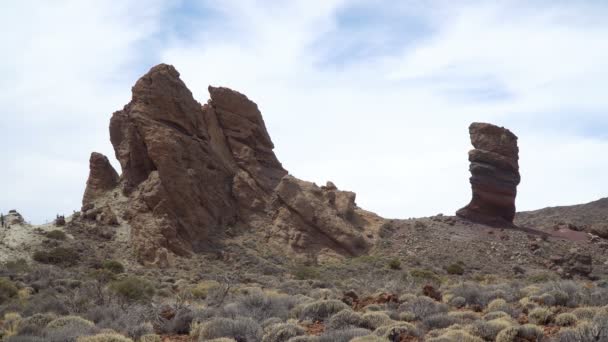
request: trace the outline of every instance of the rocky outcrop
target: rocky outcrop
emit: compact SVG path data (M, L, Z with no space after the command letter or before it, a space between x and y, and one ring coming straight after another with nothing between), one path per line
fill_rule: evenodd
M86 188L83 197L82 203L84 208L91 203L92 203L107 192L113 189L118 185L119 177L118 173L115 170L110 163L107 157L102 154L95 152L93 152L90 157L89 164L90 170Z
M209 87L210 99L204 106L197 102L172 66L161 64L153 68L136 83L132 90L132 101L121 110L114 113L110 123L110 138L122 170L117 188L126 198L124 207L107 203L93 203L87 208L113 208L121 218L129 224L132 245L141 262L166 265L170 253L184 256L203 251L215 245L229 227L237 226L259 232L271 241L286 241L292 252L314 254L325 247L344 254L359 254L367 249L369 238L363 232L371 225L380 225L379 218L356 207L354 193L339 191L332 185L320 188L312 183L300 181L288 175L273 152L274 147L257 105L242 94L227 88ZM96 202L96 194L107 189L105 180L111 179L108 164L97 155L91 163L91 175L84 201Z
M474 149L469 152L470 170L471 174L470 181L472 188L472 199L467 206L457 211L457 215L468 220L491 225L506 226L512 225L515 213L515 200L520 177L519 173L517 137L507 129L486 123L472 123L469 128L471 140Z
M273 213L274 219L272 226L279 231L295 234L295 236L288 236L287 241L294 249L303 252L313 252L328 246L335 250L339 250L351 255L358 255L364 253L369 246L363 234L365 225L362 219L356 211L355 198L355 192L340 191L331 183L324 187L319 187L313 183L299 180L289 175L284 177L276 188Z

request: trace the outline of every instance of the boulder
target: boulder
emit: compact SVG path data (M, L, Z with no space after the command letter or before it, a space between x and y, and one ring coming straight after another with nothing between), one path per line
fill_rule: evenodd
M511 226L515 213L515 200L520 177L519 173L517 137L507 129L486 123L472 123L469 128L470 137L474 149L469 152L470 170L471 174L470 181L472 188L472 199L467 206L457 211L458 216L472 221L490 225L503 226Z

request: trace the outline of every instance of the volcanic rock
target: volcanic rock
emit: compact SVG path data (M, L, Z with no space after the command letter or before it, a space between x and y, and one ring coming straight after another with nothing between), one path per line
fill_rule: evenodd
M85 207L107 192L113 189L118 185L119 177L117 173L110 163L107 157L102 154L95 152L93 152L90 157L89 163L90 171L82 201L83 207Z
M489 225L504 226L511 226L515 213L515 206L516 188L520 181L518 161L518 154L517 137L507 129L486 123L472 123L469 128L471 140L474 149L469 152L472 192L472 199L467 206L457 211L456 215L469 220Z
M320 251L328 248L342 254L359 254L367 251L369 230L381 225L382 219L356 207L354 193L340 191L331 183L322 188L289 176L273 152L274 147L257 105L242 94L227 88L209 86L210 99L204 106L197 102L172 66L163 64L154 67L136 83L132 90L132 101L121 110L114 113L110 123L110 136L122 173L112 199L107 196L101 201L96 194L108 190L113 179L109 164L97 155L91 162L91 174L84 201L88 206L85 215L98 217L109 210L125 220L130 227L131 244L140 261L147 264L168 265L169 252L182 256L213 249L232 227L240 227L263 236L286 251L317 257Z

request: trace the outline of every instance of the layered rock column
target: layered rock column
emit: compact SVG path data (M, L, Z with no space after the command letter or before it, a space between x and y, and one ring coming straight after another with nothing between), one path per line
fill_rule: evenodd
M486 123L472 123L469 128L470 138L474 149L469 152L470 170L471 174L470 181L472 188L472 199L467 206L457 211L458 216L472 221L490 225L503 226L508 226L512 224L515 213L515 200L517 192L517 186L520 182L517 137L512 132L505 128Z

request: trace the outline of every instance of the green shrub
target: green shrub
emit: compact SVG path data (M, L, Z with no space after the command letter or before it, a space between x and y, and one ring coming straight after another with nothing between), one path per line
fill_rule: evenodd
M316 279L318 279L320 276L319 272L315 267L303 265L295 265L291 271L295 278L299 280Z
M388 265L390 269L396 270L400 270L401 268L401 264L400 260L395 258L395 259L390 260Z
M490 302L487 307L488 312L498 311L509 312L511 309L505 300L501 298L497 298Z
M102 263L102 268L110 271L113 273L118 274L123 273L125 269L123 265L119 262L114 260L107 260Z
M59 230L54 230L47 232L45 235L47 238L57 240L62 240L60 241L66 240L67 236L63 231Z
M109 288L122 299L127 302L145 302L151 300L155 292L153 285L147 280L134 276L130 276L110 283Z
M71 265L75 264L78 259L78 253L74 250L70 248L61 247L57 247L47 251L38 251L34 253L33 258L35 260L42 263L60 265L58 264L67 265Z
M475 336L470 335L469 333L463 330L451 330L447 329L440 337L433 338L426 340L429 342L450 342L454 341L463 342L483 342L483 340Z
M448 273L449 274L456 275L460 275L464 274L464 269L461 264L456 263L450 265L445 268Z
M15 297L18 293L18 289L9 279L5 278L0 278L0 304L2 304L10 299Z
M46 325L58 317L52 313L37 313L29 317L25 318L20 321L18 329L21 334L28 334L39 335L42 329L47 326Z

